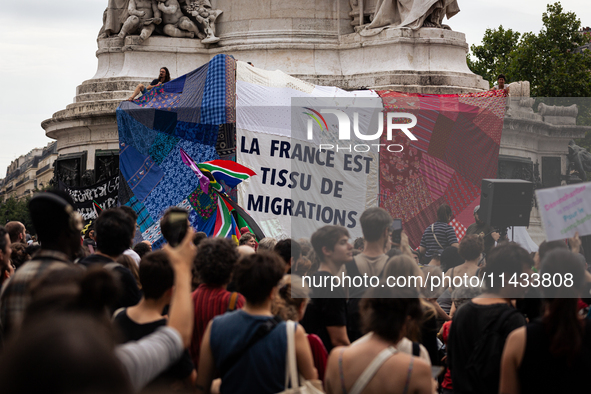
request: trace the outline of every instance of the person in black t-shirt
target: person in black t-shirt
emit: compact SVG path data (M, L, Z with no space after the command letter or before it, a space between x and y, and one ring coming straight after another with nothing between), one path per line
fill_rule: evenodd
M171 79L169 70L165 67L161 67L158 78L153 80L147 88L142 84L138 85L131 96L126 101L133 101L140 93L145 94L149 90L164 83L169 82Z
M447 361L452 376L454 393L462 394L469 393L487 394L499 392L500 367L502 350L507 336L514 330L526 324L525 318L512 306L512 300L522 297L526 288L507 283L514 274L519 279L522 273L530 274L533 261L528 252L516 243L507 243L492 249L488 259L484 276L487 289L485 293L463 305L456 311L449 331ZM503 274L505 281L501 283Z
M114 324L119 328L124 342L137 341L154 332L160 327L166 326L167 320L162 314L163 309L169 304L172 296L174 277L172 268L164 251L157 251L145 255L141 261L139 273L144 295L137 305L129 308L121 309L115 312ZM186 349L181 359L158 377L154 383L170 384L179 381L184 381L189 385L195 382L196 374L192 360Z
M348 346L350 342L347 333L347 303L345 291L342 286L331 288L333 276L337 276L344 263L352 259L352 246L349 242L349 233L344 227L336 226L324 226L312 235L311 242L319 262L319 270L312 275L302 278L303 282L308 284L312 291L310 304L307 309L302 322L307 333L318 335L329 353L334 346Z

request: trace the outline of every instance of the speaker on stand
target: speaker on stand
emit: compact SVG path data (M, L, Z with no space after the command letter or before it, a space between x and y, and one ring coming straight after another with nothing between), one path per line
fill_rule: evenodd
M515 179L482 179L481 191L480 208L478 212L479 218L490 226L498 229L506 234L507 228L515 226L529 226L533 197L533 183L527 181Z

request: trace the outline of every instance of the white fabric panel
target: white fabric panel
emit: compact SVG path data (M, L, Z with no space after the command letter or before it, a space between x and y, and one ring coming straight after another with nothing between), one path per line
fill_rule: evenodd
M313 163L297 158L297 144L304 159L304 150L317 152L322 142L344 147L362 143L371 144L379 141L363 141L355 137L353 130L354 112L358 114L360 133L375 134L383 107L381 99L375 92L367 90L350 92L334 87L315 86L278 71L271 72L257 69L243 62L238 62L237 73L237 162L253 169L258 175L238 186L238 203L253 216L267 235L277 238L309 238L314 231L327 224L338 224L347 227L352 237L361 236L359 217L366 208L377 205L377 197L379 185L379 154L375 151L366 153L351 151L338 152L326 151L314 155ZM351 124L351 141L338 141L339 125L337 116L330 114L322 115L328 126L321 129L314 121L313 126L313 140L308 141L307 130L310 110L306 108L312 108L320 113L323 108L338 108L349 116ZM323 182L325 187L332 183L332 193L321 193ZM331 166L322 165L328 154L333 158ZM290 176L297 181L297 186L289 189L288 185L295 185ZM334 188L338 181L340 191L335 194ZM301 189L302 176L307 190Z
M359 217L366 208L377 205L379 157L377 153L339 153L329 150L318 153L318 147L308 142L297 141L287 137L254 132L238 128L237 155L238 162L254 170L258 174L250 178L248 182L238 186L238 202L260 225L267 235L275 237L309 238L313 232L324 225L335 224L347 227L352 238L362 236ZM310 164L310 155L304 154L306 150L315 153ZM282 144L290 147L281 153L280 148ZM290 156L286 157L286 151Z

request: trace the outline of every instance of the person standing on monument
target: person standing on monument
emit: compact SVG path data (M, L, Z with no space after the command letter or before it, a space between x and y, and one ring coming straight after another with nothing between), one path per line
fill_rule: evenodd
M169 70L165 67L161 67L158 78L153 80L147 88L142 84L138 85L131 96L126 101L133 101L140 93L145 94L149 90L164 83L169 82L171 79Z
M499 74L498 78L497 79L497 84L493 86L494 87L490 90L505 90L508 94L508 88L509 87L505 86L506 79L504 74Z

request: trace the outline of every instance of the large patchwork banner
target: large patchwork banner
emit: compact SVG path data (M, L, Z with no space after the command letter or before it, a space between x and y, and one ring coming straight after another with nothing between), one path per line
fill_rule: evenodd
M271 72L255 68L243 62L237 62L237 162L254 170L258 175L238 186L238 201L259 224L267 236L279 238L309 238L314 231L325 225L340 225L347 228L352 237L362 236L359 217L366 208L377 205L379 156L375 153L359 151L338 152L320 144L333 136L331 130L338 130L338 118L326 116L320 124L312 108L345 106L351 114L361 101L369 101L371 105L362 109L361 127L365 130L373 118L375 124L382 109L381 101L375 92L369 91L347 92L337 88L317 86L292 77L280 71ZM308 140L306 131L310 120L315 136Z
M133 102L123 102L117 110L120 150L120 169L122 176L119 196L120 204L132 207L138 215L138 224L143 239L151 241L155 249L165 243L160 230L159 221L165 210L171 206L178 206L190 210L189 219L193 227L210 235L214 232L218 202L216 192L210 188L207 194L201 190L199 180L191 168L182 161L181 149L197 163L220 159L235 160L235 59L226 55L217 55L207 64L189 73L153 89Z
M404 229L407 233L412 246L417 247L425 229L437 219L436 211L441 204L446 203L451 207L456 222L466 227L474 222L473 210L480 202L480 192L481 180L485 178L496 178L500 143L505 111L506 93L500 90L458 95L436 95L406 94L389 91L378 91L387 112L402 112L414 114L418 123L411 129L417 140L412 140L401 134L395 136L393 141L405 147L401 153L380 152L380 206L386 209L393 217L402 219ZM384 135L381 142L387 142Z
M380 205L395 218L400 218L413 246L417 246L426 227L436 220L436 208L445 202L451 206L454 216L453 225L459 235L473 222L472 209L479 204L481 179L495 178L505 107L505 91L494 91L460 95L427 95L365 90L349 92L333 87L316 86L278 71L261 70L225 55L218 55L209 63L188 74L153 89L136 101L122 103L117 111L120 142L120 203L131 206L137 213L142 236L159 247L163 242L158 221L169 206L189 208L191 225L212 236L215 232L219 203L215 190L203 193L197 174L183 161L181 150L197 164L219 159L234 160L256 174L233 190L225 189L258 223L266 235L277 238L309 238L314 231L327 224L343 225L354 238L362 235L359 219L364 209Z

